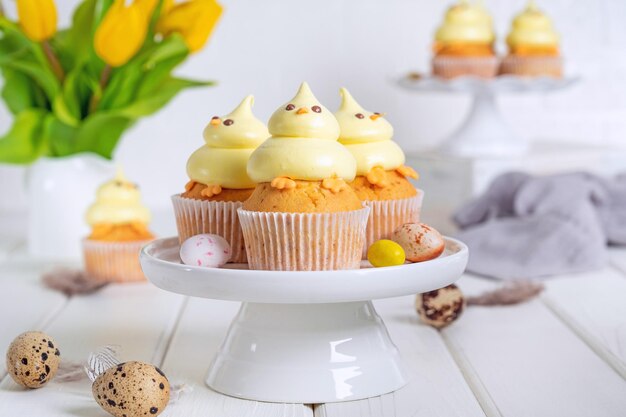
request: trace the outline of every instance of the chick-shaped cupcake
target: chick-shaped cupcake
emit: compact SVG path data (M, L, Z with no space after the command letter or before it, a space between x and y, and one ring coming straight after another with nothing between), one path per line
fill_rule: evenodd
M248 174L258 185L251 197L244 204L245 210L292 212L330 212L356 210L361 208L361 203L346 181L353 181L356 171L356 164L354 158L337 140L339 136L339 126L333 114L316 99L307 83L302 83L295 97L276 110L269 120L268 126L272 136L253 152L248 163Z
M272 116L269 122L269 129L272 136L253 152L248 163L248 174L258 185L239 213L251 269L278 270L325 270L358 268L364 243L364 235L369 209L364 207L348 183L356 176L356 162L348 150L338 142L339 126L333 114L317 100L307 84L303 82L295 97L280 107Z
M186 184L184 193L172 196L180 243L192 236L207 233L220 235L229 242L232 251L231 262L244 264L247 260L243 238L236 211L252 193L256 184L248 175L246 171L248 160L253 151L266 139L270 136L265 124L252 114L253 96L248 96L230 113L222 117L214 116L202 132L206 143L191 155L187 163L187 171L190 181Z
M506 39L509 50L509 55L503 59L500 72L504 74L511 74L525 76L549 76L560 77L562 73L562 60L559 55L559 36L555 30L551 21L537 6L535 1L530 0L526 8L513 19L512 27Z
M367 111L351 96L347 89L343 88L340 91L342 101L339 109L335 114L340 127L340 142L350 151L357 163L357 175L350 185L355 191L358 197L371 209L364 255L368 246L376 240L388 238L396 228L405 223L418 221L423 194L417 191L407 178L417 179L418 175L412 168L405 165L405 155L399 146L392 140L393 128L381 113Z
M497 60L493 46L495 38L492 19L482 4L472 4L465 0L461 0L448 9L443 22L438 28L435 35L433 66L433 73L438 76L449 78L465 75L471 75L481 77L493 77L497 71Z
M148 225L151 219L150 211L141 203L141 196L137 185L128 180L121 169L118 169L115 178L101 185L96 192L96 200L88 209L86 216L86 221L92 228L92 232L88 239L115 242L144 240L154 238L153 234L148 229Z
M96 201L87 209L86 220L92 229L92 233L83 242L85 266L87 274L90 278L100 281L126 282L144 279L139 262L138 253L142 246L154 238L148 227L151 217L149 210L142 204L139 189L134 183L128 181L120 169L117 173L115 178L105 183L98 188L96 195Z
M250 94L229 114L223 117L213 116L203 132L203 136L206 143L191 155L187 163L187 173L190 179L185 187L186 191L181 197L204 199L216 201L243 201L249 197L256 184L247 176L246 168L248 160L253 151L266 139L270 136L266 125L255 117L251 110L255 99Z

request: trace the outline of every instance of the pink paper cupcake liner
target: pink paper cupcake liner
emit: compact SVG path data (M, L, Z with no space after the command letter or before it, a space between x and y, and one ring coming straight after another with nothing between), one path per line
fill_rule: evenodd
M562 77L563 59L557 56L523 56L507 55L502 61L499 72L503 75L515 75L525 77Z
M191 236L208 233L219 235L229 242L232 253L230 263L247 263L247 258L245 245L237 211L244 204L240 202L229 202L211 201L187 198L182 197L178 194L171 196L174 208L179 239L181 244Z
M496 76L498 71L498 58L494 56L476 57L437 56L435 56L432 61L433 75L444 78L453 78L461 76L473 76L483 78L491 78Z
M139 253L142 247L152 240L146 240L127 242L112 242L83 239L83 252L85 268L88 277L99 282L112 282L119 283L145 281L146 279L140 265L139 257Z
M397 228L406 223L419 222L421 209L424 193L420 189L416 196L404 199L375 201L364 201L364 205L371 209L367 224L365 243L362 254L363 259L367 259L367 251L370 245L376 241L382 239L388 239Z
M283 270L296 271L358 269L365 240L365 230L370 209L366 206L362 209L346 212L324 213L287 213L248 211L243 209L238 210L248 255L250 269L263 270Z

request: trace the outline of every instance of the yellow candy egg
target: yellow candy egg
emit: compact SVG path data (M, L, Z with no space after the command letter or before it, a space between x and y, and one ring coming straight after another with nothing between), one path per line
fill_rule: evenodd
M397 243L393 241L384 239L374 242L369 248L367 254L368 261L375 267L395 266L404 264L405 260L405 253L402 247Z

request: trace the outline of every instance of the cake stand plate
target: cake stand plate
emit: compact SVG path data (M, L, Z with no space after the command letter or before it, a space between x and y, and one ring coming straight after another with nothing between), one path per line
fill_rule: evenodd
M407 375L399 354L371 300L423 292L443 287L456 281L464 271L468 257L467 247L461 242L447 237L445 252L438 258L427 262L384 268L372 268L365 261L361 269L338 271L249 271L244 264L234 264L224 268L205 268L180 264L178 238L155 240L143 248L140 257L142 268L148 279L157 286L168 291L204 298L242 301L242 305L209 369L207 383L212 389L227 395L251 400L288 403L322 403L362 399L395 391L407 383Z
M577 77L554 78L550 77L523 77L508 75L487 79L467 76L448 79L432 76L417 78L403 77L398 80L399 86L405 89L418 92L469 93L473 95L473 102L470 112L460 127L445 140L439 149L442 154L460 157L500 157L517 156L527 153L529 146L528 142L516 134L510 127L500 113L496 101L496 96L505 93L546 93L560 90L570 87L578 81Z

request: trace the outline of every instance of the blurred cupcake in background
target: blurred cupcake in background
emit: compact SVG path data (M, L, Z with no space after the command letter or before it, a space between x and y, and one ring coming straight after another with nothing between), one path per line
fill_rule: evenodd
M423 192L417 190L407 178L417 179L418 175L413 169L405 165L405 156L401 148L392 139L394 129L381 113L367 111L358 104L346 89L342 88L340 92L342 99L341 106L335 114L340 127L339 142L343 144L354 157L357 165L355 178L349 184L361 201L371 209L366 231L366 241L362 256L366 257L368 247L377 240L388 238L401 224L418 222L423 196Z
M498 68L498 61L493 46L495 38L492 19L482 4L471 4L466 0L462 0L448 9L446 13L442 24L435 33L434 56L432 63L433 75L445 78L452 78L460 76L473 76L487 78L496 76Z
M269 121L269 129L272 136L252 154L248 163L248 174L258 184L254 192L239 212L251 269L274 270L330 270L358 268L364 243L364 235L369 209L365 207L347 183L355 178L356 164L350 152L338 142L339 127L333 114L318 101L307 84L303 83L295 97L276 110Z
M96 200L89 208L86 214L86 221L92 227L92 232L83 242L85 269L89 277L95 280L105 282L128 282L145 280L139 261L139 253L141 248L155 237L147 228L151 218L149 210L141 202L141 197L138 187L127 179L119 169L116 177L100 186L96 194Z
M231 263L247 263L244 241L236 211L252 193L256 184L247 174L246 167L251 154L269 135L266 125L252 114L253 96L247 96L231 114L222 117L214 116L204 130L203 135L206 143L191 155L187 163L187 173L190 179L185 188L185 192L172 196L179 238L181 243L191 236L207 233L220 235L229 242L232 252Z
M529 1L525 9L513 19L512 28L506 39L509 50L509 54L501 61L500 74L509 74L521 76L541 76L562 77L562 59L559 52L559 37L553 27L551 20L539 9L534 1Z

